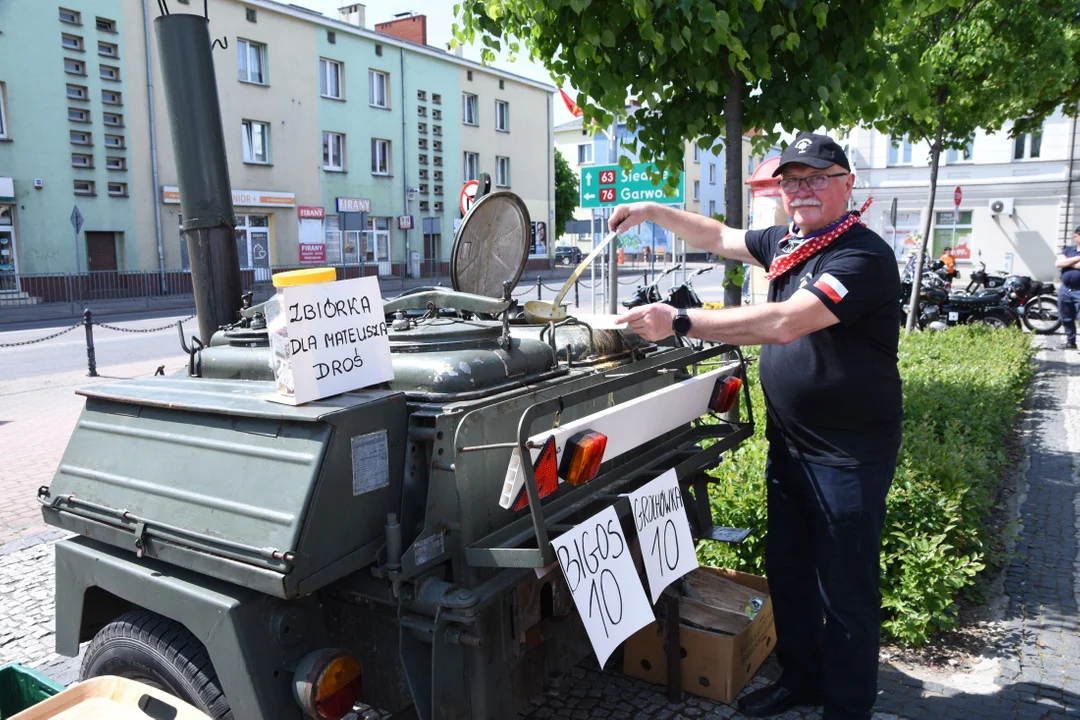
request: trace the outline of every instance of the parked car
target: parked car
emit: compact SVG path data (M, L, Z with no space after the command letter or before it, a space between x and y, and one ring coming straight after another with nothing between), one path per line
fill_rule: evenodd
M555 260L556 264L566 266L576 265L580 263L583 258L581 250L576 246L560 246L555 248Z

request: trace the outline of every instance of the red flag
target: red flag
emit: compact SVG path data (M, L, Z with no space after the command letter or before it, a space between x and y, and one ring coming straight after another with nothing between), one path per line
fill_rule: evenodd
M569 112L576 117L583 117L583 112L577 104L568 96L566 92L561 89L559 91Z

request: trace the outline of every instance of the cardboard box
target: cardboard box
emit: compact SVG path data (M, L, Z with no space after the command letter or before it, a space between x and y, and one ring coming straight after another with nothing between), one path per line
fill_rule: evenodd
M771 599L767 599L763 607L743 631L733 636L710 632L684 624L680 624L680 643L682 650L681 674L683 691L725 703L731 704L753 676L775 646L776 636ZM660 684L667 684L667 657L665 645L666 636L655 621L626 640L624 652L624 674ZM710 572L762 593L769 593L766 578L735 571L701 566L696 572Z

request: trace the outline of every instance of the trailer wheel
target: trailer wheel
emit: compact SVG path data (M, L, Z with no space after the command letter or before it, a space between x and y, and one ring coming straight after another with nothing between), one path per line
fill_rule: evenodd
M179 697L215 720L232 720L233 716L204 645L181 624L152 612L139 610L126 613L100 630L87 647L79 675L80 680L106 675L113 675L140 681Z

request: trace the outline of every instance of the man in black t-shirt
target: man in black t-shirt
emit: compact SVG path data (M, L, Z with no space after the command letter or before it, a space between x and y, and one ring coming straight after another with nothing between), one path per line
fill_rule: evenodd
M801 704L824 704L824 720L870 719L875 699L880 628L879 560L880 534L900 441L902 402L897 360L900 320L899 277L893 252L879 236L858 222L858 213L846 213L855 179L842 149L827 136L804 133L783 152L776 174L781 174L781 194L792 225L745 232L712 219L648 202L615 209L608 227L622 231L649 219L702 249L769 269L768 304L717 310L679 310L660 303L632 309L619 318L647 340L658 340L675 334L741 345L761 344L760 377L766 400L769 452L765 471L768 493L767 569L777 631L777 655L784 672L777 684L750 693L738 702L741 712L762 718Z
M1061 253L1056 259L1055 266L1061 270L1061 285L1059 289L1058 300L1059 314L1066 333L1066 341L1057 349L1077 349L1076 336L1076 319L1080 310L1080 225L1075 230L1073 239L1074 246L1064 246Z

